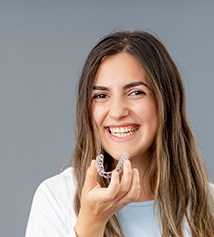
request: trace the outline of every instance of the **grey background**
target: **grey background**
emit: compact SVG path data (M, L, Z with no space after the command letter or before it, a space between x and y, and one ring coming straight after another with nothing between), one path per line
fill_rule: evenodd
M214 153L213 149L214 117L214 82L213 78L214 60L214 1L136 1L103 0L79 1L52 0L6 1L0 0L0 157L1 161L0 170L0 216L0 235L22 237L24 233L33 195L36 188L42 180L59 172L63 165L68 166L71 158L74 141L74 116L75 92L79 75L84 61L89 51L100 37L115 30L148 30L158 36L165 44L178 66L182 74L187 92L187 98L189 114L198 142L202 156L207 166L212 181L214 181Z

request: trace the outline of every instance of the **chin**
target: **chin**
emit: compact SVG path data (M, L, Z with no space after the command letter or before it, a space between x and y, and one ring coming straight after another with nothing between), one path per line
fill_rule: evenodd
M128 152L124 150L122 151L117 151L119 150L115 151L107 149L104 148L104 151L108 154L115 160L119 160L121 155L121 154L125 152L129 154Z
M106 151L113 159L118 160L119 160L121 156L123 153L127 153L129 158L131 158L133 156L133 152L130 152L130 149L122 149L118 150L118 149L114 151L113 150L109 151L110 150L105 149L105 153Z

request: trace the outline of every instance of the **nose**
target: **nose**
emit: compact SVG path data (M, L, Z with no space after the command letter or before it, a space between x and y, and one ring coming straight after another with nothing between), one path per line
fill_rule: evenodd
M118 120L123 118L129 115L129 107L127 103L128 102L121 98L116 98L112 99L112 100L110 104L109 113L111 118Z

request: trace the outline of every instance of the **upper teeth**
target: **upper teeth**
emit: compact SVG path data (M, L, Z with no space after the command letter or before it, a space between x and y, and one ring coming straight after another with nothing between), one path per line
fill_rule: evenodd
M109 127L110 132L115 135L117 136L121 135L125 135L125 134L129 135L135 133L133 132L137 131L138 127L132 128L134 127L130 128L132 127L121 127L113 128Z

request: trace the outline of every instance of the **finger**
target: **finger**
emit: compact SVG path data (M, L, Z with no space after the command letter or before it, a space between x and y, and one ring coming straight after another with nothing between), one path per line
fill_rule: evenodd
M83 190L87 192L88 192L98 184L97 181L97 173L96 162L97 161L93 160L92 159L91 164L86 173L85 181L84 183Z
M119 200L118 203L119 206L127 204L131 202L134 202L138 200L140 193L141 188L140 184L140 180L139 173L137 169L133 169L132 176L132 182L131 187L128 193Z
M123 197L129 190L131 185L132 179L132 173L131 162L128 160L127 159L124 163L123 168L123 172L120 185L120 189L117 196L118 198L119 199Z
M119 188L119 182L120 184L119 177L119 173L118 171L114 171L113 173L112 171L111 179L110 183L108 187L105 191L105 195L104 197L106 201L109 200L113 200L115 197Z

